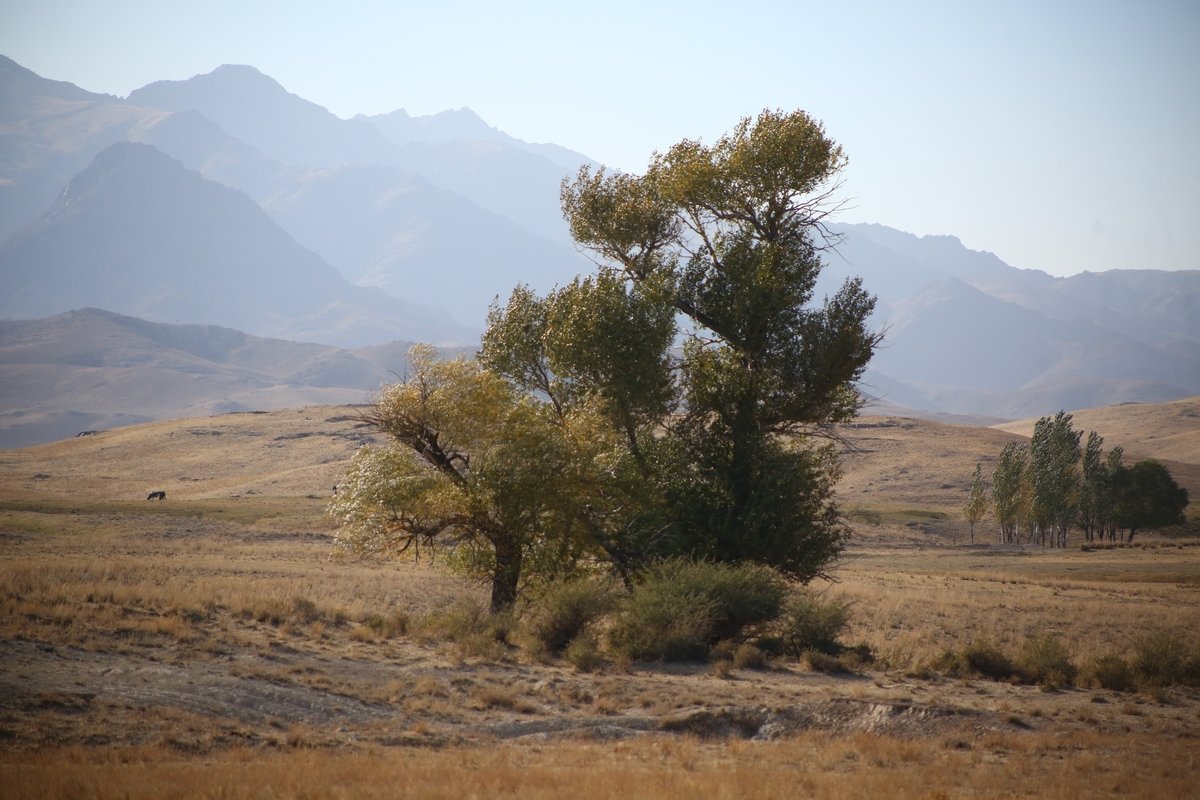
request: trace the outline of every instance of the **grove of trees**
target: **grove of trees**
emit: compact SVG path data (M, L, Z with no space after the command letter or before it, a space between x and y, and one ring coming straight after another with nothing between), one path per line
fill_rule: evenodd
M688 139L653 157L642 176L585 168L562 186L562 207L575 241L595 259L596 271L542 297L519 285L505 303L493 305L477 360L438 361L430 348L414 349L412 372L403 382L387 388L367 418L390 438L386 446L364 448L355 458L330 511L341 521L337 545L353 552L380 552L435 547L466 572L490 581L492 610L509 609L528 582L567 578L600 563L632 586L650 565L672 558L766 565L799 582L822 575L843 548L846 531L832 491L840 473L828 426L852 419L861 404L855 386L880 339L867 325L875 300L855 278L819 303L813 292L829 237L823 225L846 158L820 124L803 112L765 111L709 146Z
M1073 429L1071 415L1061 411L1053 417L1039 418L1029 444L1010 442L1004 446L992 476L991 499L1002 543L1032 542L1065 548L1071 528L1080 528L1086 542L1123 540L1130 543L1139 530L1182 524L1188 501L1188 492L1177 484L1163 464L1150 458L1126 466L1122 447L1116 445L1105 455L1102 438L1093 430L1081 447L1082 433ZM972 526L983 516L979 506L981 468L977 466L976 475L965 511Z

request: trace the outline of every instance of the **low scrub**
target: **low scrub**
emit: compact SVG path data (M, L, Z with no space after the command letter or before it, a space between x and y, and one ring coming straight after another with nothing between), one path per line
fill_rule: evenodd
M1136 677L1139 688L1158 688L1175 685L1200 686L1200 654L1195 643L1188 641L1176 631L1161 631L1138 638L1134 643L1134 656L1131 666Z
M510 639L516 628L515 618L511 613L492 614L479 602L466 599L459 599L416 620L412 626L417 634L431 639L454 642L463 655L494 660L503 660L510 655Z
M826 600L811 591L803 590L792 594L779 617L772 627L772 637L783 654L792 657L799 658L810 652L838 655L845 649L838 640L850 621L849 606L845 603L833 600Z
M1065 645L1055 636L1043 636L1028 639L1022 649L1017 662L1020 676L1024 682L1036 684L1049 688L1061 688L1074 682L1078 672Z
M936 660L934 666L937 670L954 677L983 677L995 680L1011 680L1019 677L1018 670L1013 660L996 645L988 641L978 641L971 643L959 651L947 650Z
M743 642L781 613L788 589L786 580L776 571L757 565L733 565L682 559L673 559L660 563L645 574L618 611L610 633L610 642L617 653L633 660L683 661L704 659L718 642Z
M615 604L616 594L612 583L588 576L549 584L523 614L523 628L539 650L554 655L562 655L569 645L590 629L599 620L611 611Z
M1126 658L1116 653L1108 653L1095 658L1087 664L1081 674L1080 679L1081 684L1090 688L1101 688L1116 691L1133 691L1137 685L1137 679L1133 669Z

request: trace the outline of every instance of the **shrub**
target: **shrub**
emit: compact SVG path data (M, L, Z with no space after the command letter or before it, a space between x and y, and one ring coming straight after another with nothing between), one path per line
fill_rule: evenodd
M578 672L591 672L603 665L603 659L596 641L589 633L583 633L572 640L566 647L563 653L566 660L574 666Z
M963 658L964 664L969 672L997 680L1006 680L1019 675L1018 670L1010 658L994 644L985 641L972 643L963 649Z
M1134 642L1135 655L1132 666L1140 688L1162 687L1179 684L1196 685L1200 677L1197 673L1198 654L1191 653L1188 644L1179 633L1172 631L1163 631L1142 636Z
M849 606L843 602L822 600L819 596L807 590L794 593L788 601L774 627L773 631L783 654L798 658L808 651L816 651L836 655L843 650L837 639L844 631L849 621Z
M1130 691L1136 687L1136 677L1134 671L1126 659L1115 653L1110 653L1095 658L1088 664L1083 672L1082 679L1089 686L1118 691Z
M767 663L766 654L759 648L752 644L744 643L735 650L733 656L733 665L740 669L762 669L766 667Z
M491 614L476 600L460 599L420 618L416 626L424 636L434 639L455 642L463 655L499 660L508 654L509 639L515 628L515 620L511 614Z
M368 615L361 620L362 625L381 638L388 639L398 636L403 636L409 631L410 619L407 613L399 611L387 616L376 614Z
M801 654L800 661L811 671L833 674L839 674L853 671L840 656L817 650L809 650Z
M936 669L954 677L968 677L977 676L1000 680L1008 680L1014 677L1019 677L1019 671L1011 659L995 645L987 641L977 641L968 645L960 651L946 650L934 663Z
M1073 682L1078 671L1072 662L1068 650L1055 636L1048 636L1029 638L1023 647L1019 658L1018 665L1021 676L1025 681L1038 684L1050 688L1059 688Z
M588 628L612 609L615 597L611 584L586 577L549 584L525 614L524 628L541 649L548 653L559 655Z
M705 657L711 647L721 641L737 642L745 639L749 630L779 616L787 590L787 581L776 571L761 565L735 565L683 559L669 559L648 570L624 604L614 624L610 640L616 650L635 660L697 660Z
M641 585L630 595L614 622L610 635L610 643L616 652L632 660L654 660L677 661L698 660L704 658L709 648L715 604L699 596L680 597L659 585Z

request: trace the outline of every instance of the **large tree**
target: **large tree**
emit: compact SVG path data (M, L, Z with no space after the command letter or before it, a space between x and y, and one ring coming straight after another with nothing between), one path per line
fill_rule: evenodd
M1026 470L1029 459L1029 452L1027 446L1011 441L1005 444L992 477L992 495L1002 543L1013 544L1018 542L1018 526L1025 516L1024 508L1027 504L1026 479Z
M548 321L540 349L526 340L522 358L512 363L509 347L484 348L485 361L521 384L555 398L555 383L604 400L611 423L621 430L647 484L653 488L653 508L642 509L640 532L654 531L652 552L768 563L804 580L821 573L839 551L845 533L832 495L838 469L832 448L820 446L816 438L855 415L861 402L855 387L880 338L867 325L875 301L855 278L822 302L815 302L814 289L829 239L823 226L845 161L842 151L806 113L766 111L709 146L688 139L653 157L644 175L584 169L562 187L563 208L575 240L598 259L599 273L581 284L575 306L580 322L549 323L561 299L552 295L544 316ZM537 330L511 321L523 317L527 298L517 295L493 316L493 330ZM563 356L566 338L574 356Z
M606 444L580 413L577 424L566 424L547 413L545 405L513 391L510 384L472 360L438 361L434 349L420 345L409 352L413 370L405 381L385 388L376 406L363 416L388 436L387 446L361 448L354 457L329 510L341 523L335 543L341 550L360 553L396 553L424 547L442 550L461 570L490 582L492 611L501 611L514 605L523 577L532 572L541 576L571 569L576 559L587 551L587 540L576 524L578 505L587 502L593 452Z
M1116 521L1119 526L1129 530L1127 542L1132 542L1137 531L1149 528L1158 528L1185 523L1184 512L1189 502L1188 491L1177 484L1166 467L1159 461L1152 459L1144 459L1127 468L1122 467L1118 472L1115 482L1117 500L1116 507Z
M988 498L983 479L981 464L977 464L972 479L967 502L964 507L964 514L970 525L971 544L975 543L975 526L986 515L988 504Z
M1081 454L1080 441L1081 433L1073 428L1071 414L1060 411L1053 418L1043 417L1036 422L1030 444L1029 477L1032 490L1033 513L1043 545L1048 540L1051 546L1065 547L1070 527L1075 520L1079 499L1080 478L1078 464Z
M853 279L823 302L814 302L814 287L828 241L822 224L845 157L804 112L765 112L709 147L688 140L655 157L643 176L584 169L561 190L564 213L579 244L597 256L599 270L543 297L518 286L505 305L493 307L477 362L436 362L428 350L417 351L413 378L387 389L369 419L390 436L392 447L366 450L356 458L332 511L341 517L340 545L354 550L400 549L423 543L453 545L456 560L492 582L492 609L511 607L525 578L567 573L582 559L599 558L631 581L651 560L674 555L769 564L802 581L821 574L840 551L846 532L832 495L838 472L835 450L818 438L855 414L860 403L855 385L880 338L866 327L875 300Z

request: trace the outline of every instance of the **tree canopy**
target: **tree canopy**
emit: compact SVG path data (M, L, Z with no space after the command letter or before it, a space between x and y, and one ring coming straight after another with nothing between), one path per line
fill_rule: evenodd
M1087 542L1102 539L1117 540L1120 529L1128 532L1126 541L1131 541L1138 530L1183 524L1189 493L1177 484L1163 464L1150 458L1126 466L1122 447L1116 445L1105 456L1102 437L1092 430L1081 448L1082 432L1073 428L1071 415L1061 411L1053 417L1043 417L1036 422L1030 444L1006 443L992 477L992 497L1003 543L1017 543L1019 526L1025 525L1027 542L1037 537L1042 544L1065 547L1071 526L1079 525ZM977 491L973 482L968 514Z
M477 362L439 363L420 350L413 378L386 390L371 420L391 437L393 449L369 450L354 462L345 499L335 502L347 546L444 540L475 548L493 582L493 609L510 605L531 557L553 572L594 557L612 565L627 580L656 559L680 555L723 562L761 562L802 581L821 575L842 548L845 531L832 491L839 474L835 451L821 437L856 413L861 402L855 386L880 339L867 325L875 301L855 278L819 303L813 292L830 241L824 223L845 157L819 124L802 112L765 111L709 146L688 139L652 158L643 176L585 168L561 187L562 208L575 240L597 260L597 271L541 297L521 285L490 313Z

